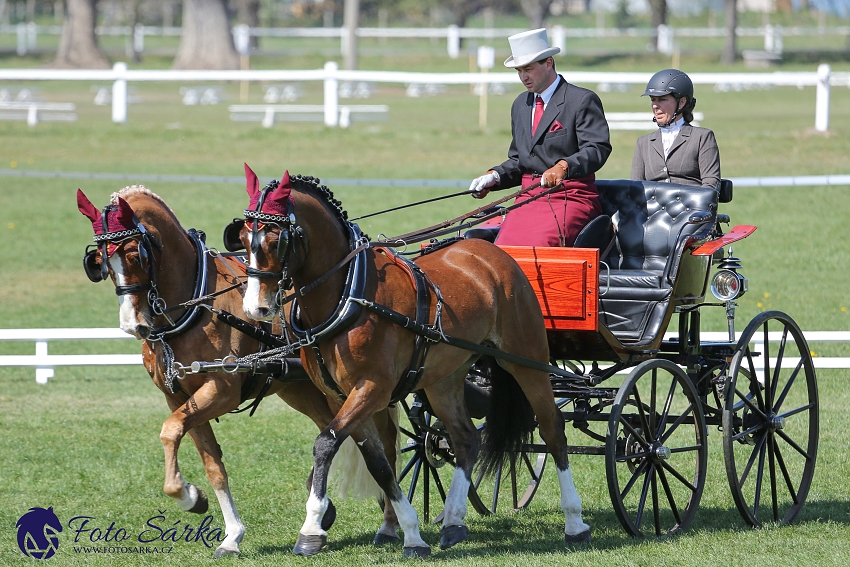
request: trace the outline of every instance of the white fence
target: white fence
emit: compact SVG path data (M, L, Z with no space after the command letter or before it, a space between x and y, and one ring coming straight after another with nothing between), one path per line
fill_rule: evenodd
M34 355L0 355L0 367L36 367L36 381L41 384L46 384L49 378L54 377L54 366L91 366L142 365L142 354L96 354L74 355L49 355L48 346L49 341L74 340L136 339L118 329L110 328L49 328L47 329L0 329L0 341L32 341L36 343ZM850 332L834 331L809 331L804 333L808 344L828 342L850 342ZM814 356L815 367L821 369L843 369L850 368L850 358L828 357ZM700 339L704 341L728 341L728 334L723 332L703 332ZM778 342L781 338L779 333L769 333L768 341ZM756 344L763 342L761 334L757 334L752 341ZM674 334L668 333L666 338L673 338ZM786 358L786 362L796 363ZM740 331L736 338L741 336Z
M552 45L560 47L564 54L569 39L608 39L642 37L649 39L656 38L658 51L671 55L676 47L676 38L721 38L727 36L725 27L699 28L675 28L663 25L658 28L568 28L561 25L553 25L548 32ZM356 35L361 38L408 39L445 39L447 55L453 58L459 57L461 39L503 40L511 35L525 30L525 28L462 28L452 25L439 28L411 28L365 27L357 28ZM783 37L816 36L850 37L850 26L818 27L767 25L755 28L736 27L736 37L764 37L764 51L779 54L783 52ZM302 38L339 39L341 54L346 52L346 29L341 27L301 28L250 28L245 25L234 26L232 33L237 47L253 37ZM180 36L183 30L178 27L147 26L138 24L134 26L98 26L95 33L100 36L125 36L128 55L145 52L145 36ZM17 55L37 49L38 35L61 35L61 26L40 26L30 22L13 25L0 25L0 34L13 34L17 36Z
M345 81L382 83L467 85L520 82L515 72L485 73L434 73L340 70L335 62L327 62L323 69L309 70L178 71L170 70L128 70L126 64L119 62L110 70L5 69L0 69L0 81L9 80L30 81L59 80L112 82L112 121L124 124L127 120L127 83L148 81L181 82L258 81L280 82L285 81L322 81L324 85L324 124L331 127L337 126L339 119L339 83ZM830 88L832 81L830 65L823 64L814 72L710 73L694 73L689 75L695 84L756 85L773 86L816 87L815 130L822 132L828 131ZM608 72L566 72L569 82L580 84L646 84L652 73ZM850 79L844 73L837 77L846 84Z

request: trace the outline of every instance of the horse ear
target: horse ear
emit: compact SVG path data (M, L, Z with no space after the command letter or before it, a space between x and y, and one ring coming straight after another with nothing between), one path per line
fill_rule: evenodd
M276 189L281 192L278 196L280 198L285 199L289 197L291 193L292 187L290 177L288 170L286 170L283 176Z
M250 167L244 162L244 168L246 179L246 190L250 197L254 198L253 197L259 193L259 179Z
M101 211L97 209L78 187L77 196L77 203L79 211L85 216L96 226L100 224Z
M135 214L133 210L127 201L120 197L117 198L118 202L117 221L120 226L126 228L133 227L135 224L133 219Z

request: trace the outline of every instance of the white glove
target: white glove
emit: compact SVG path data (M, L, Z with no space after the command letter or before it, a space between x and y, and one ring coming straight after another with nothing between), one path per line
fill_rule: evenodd
M472 181L469 188L469 192L472 193L474 198L483 198L488 194L491 187L498 185L500 178L499 174L495 171L491 171L486 174L476 178Z

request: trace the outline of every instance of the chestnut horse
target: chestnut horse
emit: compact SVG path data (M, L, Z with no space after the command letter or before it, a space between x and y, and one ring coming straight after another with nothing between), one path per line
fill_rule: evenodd
M165 202L143 186L129 186L111 196L111 203L100 212L79 189L77 193L78 208L93 224L96 246L83 257L87 274L93 282L112 277L119 300L120 328L143 342L143 363L155 384L164 394L172 414L165 420L160 435L165 454L165 493L176 500L183 510L205 514L209 503L204 492L184 480L176 459L182 438L188 433L197 449L224 516L226 536L214 555L238 554L245 530L232 498L220 448L209 421L236 409L242 401L275 393L289 405L307 416L323 431L334 417L324 394L305 378L298 359L289 359L288 381L249 381L248 373L205 373L178 375L172 370L174 361L187 365L196 360L209 361L258 353L259 342L222 321L208 309L179 306L181 302L204 296L200 301L239 316L242 312L241 280L246 272L244 264L206 249L202 239L194 229L186 232ZM389 448L394 451L396 426L386 412L381 418L381 431ZM390 506L381 529L385 539L393 537L398 524ZM324 524L328 528L333 521L334 511Z
M542 312L530 284L512 258L488 241L467 239L420 257L414 265L385 248L372 248L328 190L312 177L286 176L260 190L256 175L245 165L250 208L225 231L225 241L238 237L249 252L249 281L244 300L244 312L254 319L270 319L278 309L278 281L295 286L291 323L302 344L301 359L314 383L342 403L340 410L315 441L313 481L305 519L293 552L302 555L318 554L328 538L321 521L328 509L326 473L342 441L352 435L362 450L368 468L393 505L404 533L404 556L429 556L431 547L420 538L418 516L404 496L385 457L371 416L414 389L423 393L447 430L457 463L446 499L440 544L443 550L466 538L467 494L481 443L464 402L464 377L480 354L445 344L449 337L489 346L545 364L550 360ZM556 406L548 372L498 358L502 371L495 372L488 427L497 422L521 423L516 414L526 401L538 421L539 431L555 461L559 478L566 542L589 542L591 528L581 520L581 502L572 480L563 418ZM485 461L492 470L534 425L532 418L524 431L500 429L509 438L489 439L485 429ZM427 346L402 325L413 328L415 322L432 330ZM392 311L397 317L391 321L386 315Z

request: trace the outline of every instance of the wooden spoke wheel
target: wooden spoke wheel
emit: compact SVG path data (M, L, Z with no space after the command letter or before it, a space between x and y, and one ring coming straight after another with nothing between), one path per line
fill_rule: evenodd
M548 455L548 450L536 430L530 444L524 444L520 451L509 453L507 460L493 475L485 475L480 471L474 471L473 483L478 498L486 509L486 513L476 508L481 514L495 513L502 509L514 510L523 509L531 502L540 484Z
M816 376L811 354L802 332L794 321L784 313L772 311L761 313L750 322L737 344L726 379L722 420L724 453L728 480L735 503L745 521L756 528L766 522L787 523L794 521L804 504L813 477L817 452L819 429L819 408ZM769 342L769 338L779 338L778 342Z
M691 381L682 369L672 362L662 359L652 359L637 365L622 384L615 398L609 418L605 452L606 470L609 492L615 513L628 534L638 537L649 535L663 536L686 529L694 518L705 485L707 454L706 424L699 397Z

